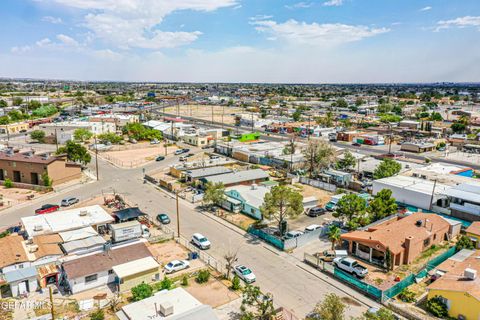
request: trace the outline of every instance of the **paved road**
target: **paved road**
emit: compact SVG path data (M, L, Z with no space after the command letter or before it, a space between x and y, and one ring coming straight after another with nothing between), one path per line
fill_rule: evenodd
M357 316L369 306L377 304L345 286L310 268L291 255L277 251L240 230L228 224L220 222L207 214L197 211L191 203L180 200L181 226L181 235L188 239L195 232L201 232L211 240L213 246L208 252L219 261L223 261L223 256L228 249L239 250L239 262L250 266L256 274L258 279L258 284L264 291L273 293L275 302L291 310L298 316L302 316L311 311L317 302L327 293L333 292L341 296L351 296L363 302L357 306L352 306L347 313L352 316ZM101 160L99 164L100 170L100 180L87 184L74 186L65 190L61 193L50 195L43 199L34 200L22 206L8 209L0 212L0 223L5 226L17 224L21 217L33 215L34 209L45 203L59 203L61 199L67 196L75 196L85 199L113 189L124 195L148 214L154 216L161 212L166 212L172 218L172 228L176 227L175 201L170 194L158 190L152 185L143 183L142 174L142 168L130 169L121 169ZM144 167L148 171L169 165L176 161L176 156L169 156L165 161L152 163Z

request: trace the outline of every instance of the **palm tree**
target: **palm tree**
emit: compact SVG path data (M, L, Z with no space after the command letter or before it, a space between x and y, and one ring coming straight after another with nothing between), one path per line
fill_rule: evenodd
M337 226L333 225L329 227L329 231L327 233L328 237L332 244L332 250L334 250L336 245L340 240L341 234L341 229Z

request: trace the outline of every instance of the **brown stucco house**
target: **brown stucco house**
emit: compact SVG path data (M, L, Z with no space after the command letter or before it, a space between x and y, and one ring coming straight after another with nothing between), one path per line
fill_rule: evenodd
M390 250L393 260L393 266L395 267L413 262L422 252L434 245L446 240L449 234L450 227L450 223L441 216L434 214L427 214L418 212L402 218L397 216L376 225L374 225L365 230L358 230L341 235L342 240L348 241L349 247L349 253L362 259L381 266L385 266L385 255L387 248Z
M15 183L30 185L34 185L45 186L42 176L46 171L54 186L81 177L81 165L67 161L66 156L56 156L45 154L37 155L32 151L20 153L21 152L14 152L11 148L4 151L0 152L0 180L2 184L5 179L9 179ZM23 185L17 185L20 187Z

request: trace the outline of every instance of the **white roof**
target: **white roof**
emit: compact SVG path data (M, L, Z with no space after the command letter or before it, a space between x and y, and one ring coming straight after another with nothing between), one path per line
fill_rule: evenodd
M84 249L87 250L92 248L101 247L106 243L106 240L101 237L102 236L97 235L92 237L72 241L61 244L61 245L66 253L69 254L73 253L78 250Z
M432 193L434 182L428 180L406 176L398 175L390 177L376 180L373 181L374 184L379 183L383 185L405 189L415 191L419 193L428 194L430 195ZM435 194L446 194L446 191L451 189L451 187L440 183L436 183L435 188Z
M229 187L224 190L227 191L234 191L238 192L241 197L251 206L258 208L263 204L265 194L271 190L265 186L255 186L255 189L252 189L252 186L239 185L237 186Z
M428 171L440 174L451 174L456 172L466 170L471 168L465 166L461 166L444 163L433 163L421 169Z
M119 278L123 278L150 270L156 268L158 269L160 265L157 262L153 257L149 256L144 258L132 261L122 264L115 266L112 268L115 273Z
M449 196L475 203L480 203L480 184L476 183L464 183L453 187L449 190L448 195Z
M61 232L59 234L63 241L63 242L67 242L72 241L83 239L98 235L97 231L96 231L90 226L83 228L69 231Z
M204 305L182 288L174 288L176 289L161 291L153 296L127 305L121 308L126 317L124 318L131 320L142 320L147 319L164 320L162 319L171 320L183 319L188 320L214 320L218 318L209 306ZM173 306L173 314L164 318L158 311L160 305L167 304Z
M91 206L62 211L58 211L54 213L25 217L21 218L22 223L29 237L31 237L42 234L57 233L86 227L96 225L100 225L113 222L114 218L110 215L99 205Z

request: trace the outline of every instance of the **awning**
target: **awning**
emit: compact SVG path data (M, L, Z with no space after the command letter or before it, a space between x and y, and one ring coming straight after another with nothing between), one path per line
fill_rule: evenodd
M59 273L59 271L58 267L54 264L50 264L39 267L37 270L39 278L41 279L51 275Z
M117 221L126 221L134 219L136 219L141 216L145 216L146 214L141 211L138 207L134 207L132 208L128 208L114 212L114 215Z

